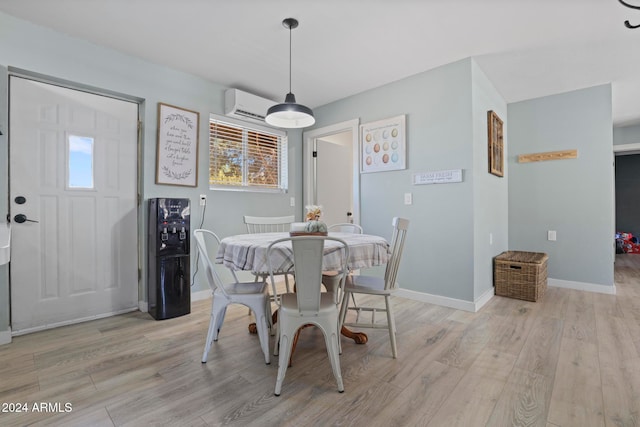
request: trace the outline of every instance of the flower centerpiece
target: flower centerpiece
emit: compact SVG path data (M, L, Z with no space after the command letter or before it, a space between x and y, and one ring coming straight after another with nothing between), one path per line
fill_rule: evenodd
M327 234L327 225L323 222L320 219L322 212L322 206L314 205L308 205L304 208L306 208L305 222L306 222L305 232L310 233L314 233L325 235Z

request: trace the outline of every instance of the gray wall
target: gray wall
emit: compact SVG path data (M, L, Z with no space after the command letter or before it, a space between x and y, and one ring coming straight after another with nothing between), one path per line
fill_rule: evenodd
M599 285L613 285L614 237L614 183L612 143L611 90L610 84L511 104L508 107L509 133L509 249L549 253L548 272L550 278ZM517 163L517 155L560 150L578 149L578 159L522 163ZM547 241L547 230L557 230L557 242Z
M361 222L366 232L390 237L392 216L402 216L411 220L399 278L400 286L405 289L468 301L472 301L492 286L490 266L492 255L506 248L507 231L506 214L506 180L488 177L486 162L486 120L486 109L495 109L506 117L506 105L472 59L465 59L339 101L316 109L317 128L358 117L362 124L406 113L407 139L407 170L361 174ZM412 173L444 170L463 169L463 183L412 186ZM403 205L403 194L413 192L413 205ZM495 233L497 243L488 247L488 229ZM477 185L481 196L474 197ZM474 218L475 213L481 215L479 219Z
M640 238L640 154L616 156L615 182L616 231L625 232L629 232Z
M477 299L487 292L493 292L493 257L508 249L508 194L509 168L506 160L509 152L507 105L483 72L476 63L472 61L473 81L473 150L474 157L473 178L474 182L473 195L473 210L474 232L473 236L474 258L474 299ZM487 113L492 109L503 121L505 166L504 177L498 177L488 173L488 142Z
M208 190L208 118L210 113L223 114L224 86L184 73L164 67L46 29L4 14L0 12L0 64L7 66L110 91L144 100L142 106L143 135L142 148L142 193L144 200L154 197L184 197L192 199L192 224L199 225L203 217L198 204L199 194L208 194L208 202L203 227L214 229L222 236L243 232L242 214L282 215L295 214L301 218L302 192L302 169L301 130L289 132L289 194L270 194ZM200 115L198 188L155 185L157 106L158 101L198 111ZM2 176L0 191L0 214L3 219L7 211L6 164L6 139L0 138L0 172ZM8 323L8 304L7 277L2 269L0 275L0 331L6 330ZM141 254L146 255L146 245L144 219L147 213L146 203L140 211L142 225L140 233L142 243ZM143 257L143 279L141 283L141 297L146 301L146 262ZM193 290L206 289L207 285L198 280ZM289 207L289 196L296 196L297 207ZM196 260L192 256L192 269ZM7 79L0 77L5 85ZM6 95L1 101L6 103Z

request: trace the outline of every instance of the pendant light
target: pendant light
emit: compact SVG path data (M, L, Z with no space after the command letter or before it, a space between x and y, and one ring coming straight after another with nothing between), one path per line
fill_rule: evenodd
M312 110L306 106L296 103L295 95L291 91L291 31L298 26L298 21L293 18L285 18L282 23L285 28L289 29L290 37L290 42L289 93L286 95L284 103L274 105L268 109L265 119L266 123L275 127L288 128L303 128L313 125L315 121Z

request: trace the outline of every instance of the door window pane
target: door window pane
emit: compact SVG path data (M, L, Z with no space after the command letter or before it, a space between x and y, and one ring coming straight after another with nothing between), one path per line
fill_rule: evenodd
M94 143L94 139L90 137L86 137L70 135L68 142L69 146L68 181L69 188L94 188L93 165Z

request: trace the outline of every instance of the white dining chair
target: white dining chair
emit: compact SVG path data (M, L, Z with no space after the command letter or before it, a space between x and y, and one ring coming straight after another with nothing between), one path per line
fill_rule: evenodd
M235 282L224 284L215 269L212 261L208 254L207 243L219 245L220 241L219 237L211 231L203 229L195 229L193 233L208 283L212 291L212 304L210 321L202 359L202 363L206 363L212 343L217 340L225 317L227 306L231 304L239 304L247 306L255 315L257 332L266 363L270 365L269 340L268 326L271 315L271 310L267 283L263 281L249 282L239 282L234 271L230 270Z
M363 234L363 229L360 225L351 223L336 223L338 224L333 224L328 227L328 231L340 232L356 234ZM328 292L333 292L337 285L337 281L335 279L336 272L328 271L323 273L322 282ZM355 297L352 293L351 298L353 299L353 303L356 304ZM354 272L350 272L350 274L354 274Z
M359 234L363 234L363 229L360 225L352 223L336 223L328 226L328 231L342 232L349 233Z
M397 276L409 223L408 219L394 217L392 221L393 233L390 248L391 252L389 261L386 266L384 278L360 275L351 275L347 277L344 289L345 293L341 309L341 324L347 327L365 328L388 329L391 345L393 358L397 358L396 332L394 316L392 311L391 296L397 289ZM385 302L385 308L371 306L355 305L349 308L349 296L355 294L363 294L383 297ZM356 312L356 322L345 322L348 309ZM376 322L376 316L378 312L386 313L387 323ZM371 314L370 322L361 320L360 316L363 312Z
M347 262L349 255L349 248L344 240L323 236L298 236L279 239L270 244L267 251L270 275L279 270L282 265L274 265L274 259L285 259L290 257L273 255L277 251L293 254L293 266L296 278L296 292L277 295L275 300L278 307L278 337L273 354L279 354L279 365L274 395L279 396L290 358L294 338L299 328L309 324L317 326L323 333L330 363L340 392L344 391L339 359L340 320L340 309L347 272ZM341 279L335 293L321 292L321 286L324 246L329 241L338 243L336 250L341 251L341 261L338 269Z
M273 217L251 216L245 215L243 218L248 233L283 232L289 232L291 224L295 221L295 215Z

